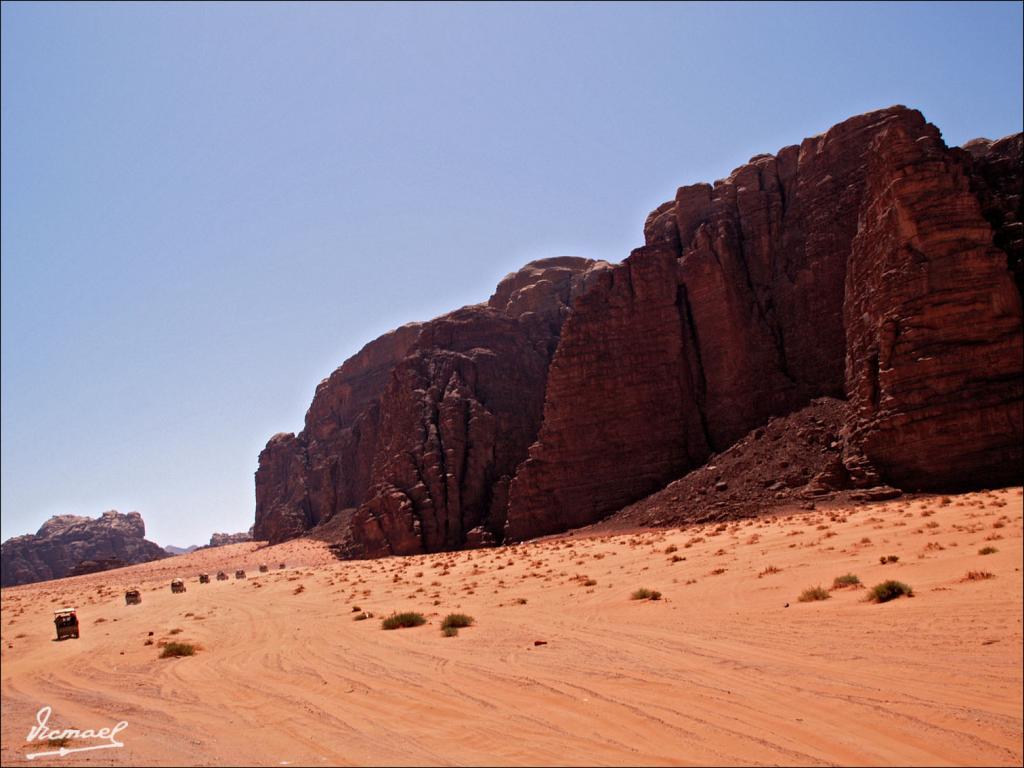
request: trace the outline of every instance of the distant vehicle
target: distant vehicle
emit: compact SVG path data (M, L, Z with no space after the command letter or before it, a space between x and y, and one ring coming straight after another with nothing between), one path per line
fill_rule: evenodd
M174 579L171 583L171 589L172 593L181 593L186 592L186 588L183 579Z
M268 565L264 564L260 564L259 567L259 571L260 573L264 573L268 572L269 569Z
M229 579L228 575L224 572L223 571L219 571L216 576L217 580L227 580Z
M141 604L142 600L140 589L130 589L125 592L125 601L126 605L132 605Z
M79 623L75 608L64 608L54 612L54 621L56 629L57 640L62 640L68 638L79 639Z
M238 569L240 570L236 570L235 574L235 578L238 579L244 579L246 578L246 574L244 570Z
M279 569L284 569L286 568L286 564L283 562L279 564Z
M210 582L209 574L202 573L204 574L199 574L199 583L204 584Z

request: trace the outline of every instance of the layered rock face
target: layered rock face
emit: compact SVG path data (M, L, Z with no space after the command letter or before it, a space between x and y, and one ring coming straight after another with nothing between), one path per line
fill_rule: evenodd
M917 136L898 124L882 132L873 142L868 187L847 272L844 313L848 342L846 380L853 417L849 428L850 442L870 458L893 484L906 488L942 489L1013 482L1020 476L1023 454L1021 301L1007 264L1007 253L993 244L998 241L971 189L970 168L946 150L935 130Z
M300 435L275 435L261 455L256 478L257 502L256 538L277 542L330 521L354 556L427 551L488 543L503 534L509 480L539 431L548 366L570 303L606 265L592 260L564 257L537 261L505 278L487 304L467 307L427 323L406 326L371 343L320 385Z
M1024 295L1024 194L1024 135L1016 134L993 142L987 139L976 139L964 145L964 149L969 155L966 164L970 171L971 187L981 206L983 215L994 230L993 244L1006 253L1010 270L1013 274L1019 291Z
M253 535L256 539L280 542L298 535L331 517L339 509L358 506L365 498L368 489L379 420L379 400L394 367L407 353L419 334L420 324L408 324L371 342L319 384L305 419L305 427L299 434L281 433L273 436L260 456L256 479L256 515Z
M1013 219L1004 215L996 229L981 214L978 190L988 190L990 212L1012 208L1020 199L1020 168L1007 160L1020 138L995 143L996 155L975 150L973 177L964 151L947 149L919 112L896 107L856 117L774 155L758 155L723 181L685 187L651 214L644 229L647 243L582 297L566 324L550 374L541 437L511 485L507 535L515 540L592 522L676 478L775 415L787 414L819 396L853 396L856 428L847 456L853 478L934 487L1020 481L1021 317L1010 279L1013 255L993 246L993 236L1012 242ZM863 372L878 342L877 316L917 312L919 329L934 325L907 356L931 356L933 363L903 367L880 414L865 406ZM946 165L946 178L910 205L884 190L912 164L900 155L906 143L927 148ZM887 224L904 233L922 253L910 257L899 237L887 237ZM916 259L933 266L909 276ZM956 440L958 449L946 456L935 456Z
M678 290L675 250L665 245L653 245L635 251L625 264L605 272L575 304L549 372L543 423L538 441L512 483L507 532L515 538L550 532L590 522L606 510L623 505L653 491L708 454L708 438L698 410L686 407L704 395L699 363L690 344L693 337L684 294Z
M375 341L319 386L302 433L274 436L259 459L256 538L279 541L315 527L348 557L449 549L546 534L593 522L673 482L768 422L803 408L817 398L847 399L841 440L828 442L830 482L865 487L888 483L911 489L952 489L1021 482L1022 136L949 148L918 111L894 107L860 115L774 155L757 155L722 181L686 186L647 218L644 245L615 267L576 259L538 261L505 279L489 302L393 332Z
M13 538L3 543L0 564L3 586L13 586L127 565L147 562L169 556L159 545L145 539L145 525L139 512L124 514L109 510L96 519L71 515L56 516L47 521L36 533Z
M253 541L253 535L254 527L250 527L249 531L236 533L227 533L217 532L212 534L209 543L205 548L212 548Z

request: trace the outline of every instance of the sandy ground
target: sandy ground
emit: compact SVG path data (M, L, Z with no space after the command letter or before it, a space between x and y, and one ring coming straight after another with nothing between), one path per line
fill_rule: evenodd
M2 590L2 763L13 766L50 747L25 742L40 707L52 706L51 726L101 729L126 720L120 747L35 759L32 765L673 764L1020 765L1022 761L1022 491L1015 488L945 498L928 496L721 525L586 537L585 533L490 550L341 563L318 542L297 541L271 548L240 544L113 572ZM892 577L913 586L915 596L878 605L865 601L867 588L836 589L826 601L798 602L802 590L853 572L868 587ZM66 603L80 609L82 639L55 642L50 612ZM420 610L428 625L383 632L379 618L397 610ZM452 610L471 614L477 623L446 639L438 625ZM160 642L170 639L200 644L193 657L160 659ZM197 572L246 568L249 579L197 584ZM144 590L141 606L125 606L122 591L133 584ZM629 599L639 586L662 591L659 601ZM171 594L169 579L187 578L186 594ZM356 605L375 618L354 622ZM991 578L964 580L971 571L991 573ZM260 561L273 565L268 574L256 573Z

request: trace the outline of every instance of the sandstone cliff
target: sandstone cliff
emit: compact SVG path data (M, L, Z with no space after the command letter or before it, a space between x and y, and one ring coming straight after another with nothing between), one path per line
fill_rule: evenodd
M607 275L574 306L550 372L541 435L511 486L507 535L515 540L592 522L662 486L774 416L784 415L820 396L850 397L853 415L845 458L854 483L892 482L914 488L950 488L1021 481L1021 306L1012 282L1013 256L1013 217L1001 213L1020 201L1020 168L976 149L973 165L964 151L945 148L937 131L916 111L895 107L849 119L820 136L754 159L714 185L690 185L652 213L645 227L646 245ZM1000 157L1010 156L1020 137L992 143ZM982 215L981 190L988 190L990 219ZM885 366L881 384L875 385L877 365Z
M890 483L911 489L952 489L1021 481L1022 402L1021 381L1022 200L1021 135L947 148L936 129L916 111L897 106L855 117L773 155L757 155L722 181L685 186L647 218L643 245L618 266L564 258L537 262L506 278L486 305L471 306L424 324L408 325L371 343L319 386L302 433L274 436L261 456L257 478L256 538L279 541L314 528L349 557L430 551L531 537L589 524L662 488L774 418L785 416L822 397L845 400L841 433L830 447L828 473L835 482L861 487Z
M1019 292L1024 293L1024 194L1024 135L1018 133L993 142L987 139L976 139L963 146L969 157L963 158L970 171L970 185L981 206L982 213L993 229L993 244L1006 253L1009 268L1015 279Z
M253 541L253 534L254 528L250 527L249 531L236 533L225 533L217 532L212 534L208 545L202 548L212 548Z
M947 151L934 128L919 135L896 123L873 141L865 198L847 272L844 314L847 333L846 385L853 414L849 429L851 442L873 462L888 481L901 487L942 489L1016 482L1021 474L1022 454L1022 369L1021 300L1008 270L1007 253L994 244L999 241L970 188L969 170L956 155Z
M158 545L145 539L145 524L138 512L123 514L109 510L96 519L71 515L55 516L42 525L36 533L12 538L2 544L0 583L4 586L12 586L150 561L170 556Z
M318 386L303 432L273 436L261 456L256 476L256 538L278 542L319 525L330 524L354 554L365 555L420 551L487 543L501 537L504 528L508 483L539 429L548 366L570 303L607 264L564 256L537 261L506 277L486 304L467 307L426 323L407 325L374 341Z

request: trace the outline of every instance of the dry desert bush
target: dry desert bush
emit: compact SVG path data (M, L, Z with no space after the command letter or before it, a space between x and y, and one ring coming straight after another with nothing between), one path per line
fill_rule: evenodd
M883 603L898 598L902 596L913 597L913 590L909 585L895 580L888 580L872 587L867 598L870 602Z
M832 589L839 589L847 587L856 587L862 585L859 579L855 574L850 573L837 577L834 579Z
M159 658L166 658L190 656L194 655L199 647L190 643L174 641L165 643Z
M631 593L631 600L650 600L655 601L661 599L661 593L656 590L652 590L645 588L640 588Z
M422 614L415 612L405 612L401 613L395 613L387 617L382 620L382 629L389 630L414 627L422 625L426 623L426 619Z
M804 590L798 598L798 602L809 602L825 600L830 598L831 596L828 591L819 586L815 586Z

